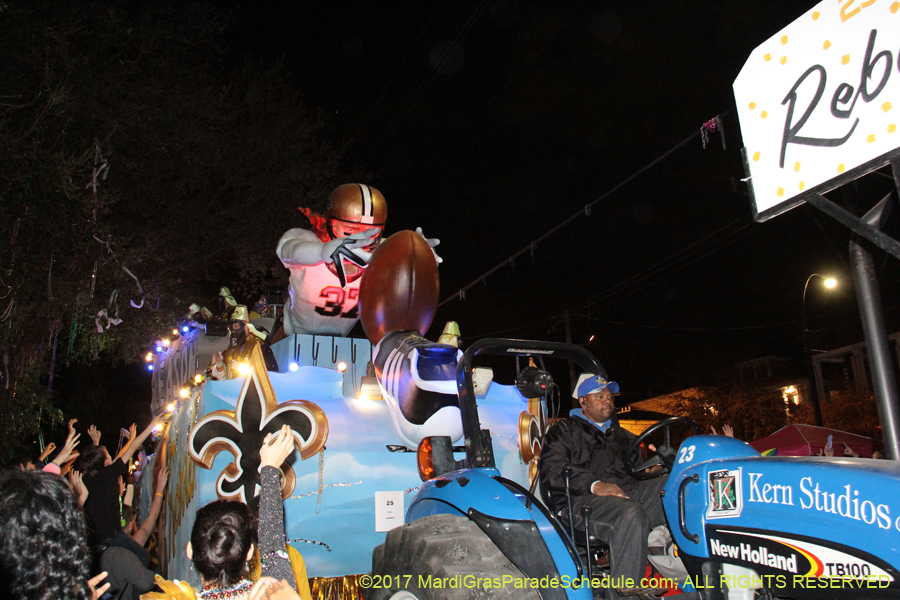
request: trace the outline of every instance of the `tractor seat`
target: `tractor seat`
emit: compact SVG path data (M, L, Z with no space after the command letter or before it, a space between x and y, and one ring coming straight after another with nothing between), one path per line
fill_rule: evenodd
M603 571L607 570L609 566L609 548L607 543L591 533L586 534L584 527L575 527L570 529L569 525L570 521L567 512L561 507L556 506L550 493L541 486L540 493L545 505L556 517L563 528L571 537L574 545L584 564L590 563L595 567L592 571L598 570ZM589 547L592 555L590 559L586 554Z

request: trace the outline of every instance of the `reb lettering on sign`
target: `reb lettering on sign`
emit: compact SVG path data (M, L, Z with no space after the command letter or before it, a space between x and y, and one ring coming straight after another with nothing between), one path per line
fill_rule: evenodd
M825 91L827 77L825 67L817 64L812 66L803 73L782 101L782 105L788 104L783 133L779 167L784 168L787 145L792 144L826 147L836 147L845 143L854 132L859 122L858 117L845 135L839 138L825 138L800 135L800 132L814 112ZM854 90L853 86L847 83L838 85L831 99L830 108L831 115L838 119L849 119L859 97L868 103L875 99L884 88L890 78L893 64L893 57L891 51L883 50L873 57L877 30L873 29L870 33L858 87ZM795 123L793 119L798 97L797 91L807 78L818 73L819 81L814 96L800 118ZM880 80L873 90L869 91L869 82L881 60L884 65Z

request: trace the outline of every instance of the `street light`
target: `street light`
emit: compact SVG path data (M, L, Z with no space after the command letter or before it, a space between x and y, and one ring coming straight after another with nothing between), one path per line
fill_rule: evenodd
M832 277L826 277L820 274L814 273L808 277L805 284L802 298L801 309L802 339L803 343L804 357L810 378L810 397L813 406L816 424L817 426L822 427L823 423L818 392L817 378L812 364L810 347L809 346L809 333L806 316L805 303L808 287L810 282L814 277L818 277L822 279L825 288L832 289L837 286L837 280Z

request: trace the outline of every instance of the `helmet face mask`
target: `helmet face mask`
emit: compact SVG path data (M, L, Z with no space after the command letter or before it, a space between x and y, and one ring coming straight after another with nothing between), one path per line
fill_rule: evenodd
M373 240L372 244L368 245L364 248L368 249L380 240L384 228L384 224L369 224L347 221L335 218L328 218L327 223L328 231L332 238L336 238L347 237L354 234L368 231L372 229L377 229L378 231Z
M308 218L316 235L324 242L348 236L373 229L379 229L372 243L365 248L369 252L380 239L387 219L387 203L380 191L367 185L353 183L339 186L330 195L324 215L306 207L300 207L300 211Z

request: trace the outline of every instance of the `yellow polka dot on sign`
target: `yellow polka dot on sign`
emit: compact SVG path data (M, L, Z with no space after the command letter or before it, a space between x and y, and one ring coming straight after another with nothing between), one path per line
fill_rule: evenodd
M826 40L823 45L823 49L828 50L831 46L831 42L828 40Z
M753 161L758 161L760 158L760 153L759 151L755 151L752 157Z
M794 170L795 172L799 172L801 167L801 163L799 162L795 162L794 166Z
M894 14L900 9L900 2L894 1L890 7L890 11L893 15Z
M767 111L763 110L760 115L761 117L761 118L765 119L768 115Z
M814 21L818 20L820 14L818 11L814 11L811 16Z
M884 102L882 105L882 109L884 112L888 112L892 107L891 103L889 102Z
M748 106L750 110L754 110L756 106L756 103L754 102L750 102Z
M802 191L805 189L805 184L802 180L800 183L799 181L799 190Z
M842 56L841 62L843 65L847 65L850 61L850 55L848 54Z
M844 163L842 163L838 165L837 170L838 173L843 173L845 169L845 167Z
M787 35L783 35L781 38L781 43L782 45L786 45L788 41L788 37Z
M780 61L782 65L786 64L787 60L787 58L786 56L782 56L780 60Z
M888 133L894 133L896 130L896 125L894 124L889 124L888 128L887 129Z
M765 54L763 58L767 62L771 60L771 54L767 53L768 54Z
M782 187L778 187L776 192L777 196L782 197L783 197L784 193L784 189Z
M875 135L873 134L869 134L866 139L867 143L873 143L875 140Z

